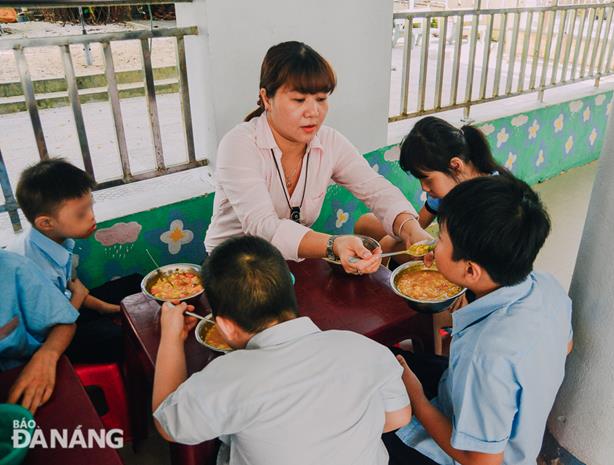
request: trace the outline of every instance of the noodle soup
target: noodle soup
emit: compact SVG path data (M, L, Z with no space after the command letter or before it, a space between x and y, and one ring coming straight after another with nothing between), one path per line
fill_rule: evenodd
M431 301L433 302L445 300L452 297L461 292L462 288L450 282L438 271L434 269L408 268L398 274L395 281L396 286L399 292L412 299L420 301Z
M183 299L191 296L203 291L202 283L200 278L197 274L190 270L177 270L170 273L165 273L152 283L150 289L150 293L155 297L162 300Z

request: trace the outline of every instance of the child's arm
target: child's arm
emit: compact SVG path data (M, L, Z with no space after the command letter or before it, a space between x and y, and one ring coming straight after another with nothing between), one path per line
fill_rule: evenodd
M410 405L398 410L389 412L385 412L385 423L383 432L386 433L400 428L406 425L410 422L411 418L412 411Z
M100 313L116 313L120 312L120 306L115 304L108 303L99 299L95 297L88 293L83 303L86 307L96 311Z
M439 447L457 462L462 465L501 465L503 462L503 452L492 454L473 451L467 451L454 448L451 444L452 430L452 426L448 418L443 415L436 407L432 405L425 395L421 383L408 366L405 360L401 355L396 357L404 368L403 379L412 403L414 414Z
M75 279L68 282L68 287L72 294L71 300L70 301L74 308L78 310L80 309L89 294L89 290L83 285L79 279Z
M184 317L183 312L194 308L183 303L172 306L166 303L161 307L161 338L156 360L152 400L152 411L155 412L163 401L187 379L187 372L184 348L184 344L189 332L195 327L196 319L192 317ZM154 417L156 428L163 438L172 442L173 440Z
M425 229L432 223L435 218L435 215L430 212L424 205L420 210L419 213L418 218L420 226L424 229Z
M76 324L58 324L52 328L45 342L34 354L23 370L10 390L8 399L8 403L16 403L21 400L21 404L34 414L39 407L48 401L53 392L56 378L56 366L59 358L64 352L72 340L76 328Z

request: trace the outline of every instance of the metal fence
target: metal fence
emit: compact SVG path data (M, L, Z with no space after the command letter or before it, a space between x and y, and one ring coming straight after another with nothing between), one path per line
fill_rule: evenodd
M403 28L402 69L400 73L400 98L398 110L391 110L390 122L426 114L457 108L464 108L464 117L469 118L470 106L538 91L540 101L547 89L592 79L597 87L602 76L614 74L613 63L614 34L612 30L614 2L595 4L524 8L442 11L411 11L394 14L395 29ZM392 88L392 95L399 90Z
M196 27L151 30L23 39L0 39L0 50L12 49L21 81L25 101L33 130L40 159L44 160L49 158L33 85L24 51L27 47L59 47L62 58L69 99L85 170L96 179L88 140L70 48L74 44L87 45L100 42L103 52L109 102L111 107L117 145L121 163L122 177L97 183L96 190L150 178L208 164L206 159L196 159L191 113L184 37L199 34ZM121 107L111 47L113 41L139 40L141 53L147 109L153 143L155 162L155 170L132 174ZM151 58L151 40L163 37L175 37L182 120L186 140L187 162L177 165L167 166L164 156ZM16 203L0 151L0 183L6 204L0 206L0 212L9 212L14 231L21 229Z

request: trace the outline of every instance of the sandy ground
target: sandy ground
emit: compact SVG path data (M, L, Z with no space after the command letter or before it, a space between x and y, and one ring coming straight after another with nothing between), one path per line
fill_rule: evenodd
M28 22L3 25L4 34L0 37L0 41L8 39L66 35L80 35L82 31L80 25L42 22ZM65 77L59 47L39 47L37 48L27 48L25 52L31 75L34 80ZM116 71L141 70L140 45L138 41L119 41L112 43L113 58ZM75 71L78 76L104 73L104 65L102 47L94 42L91 46L92 64L87 66L83 46L72 46L71 50ZM175 38L161 38L153 40L152 51L152 62L154 67L175 66ZM0 50L0 82L18 81L19 77L12 50ZM149 23L145 21L91 26L86 26L87 34L110 32L131 31L149 28ZM175 27L175 21L154 21L154 28Z

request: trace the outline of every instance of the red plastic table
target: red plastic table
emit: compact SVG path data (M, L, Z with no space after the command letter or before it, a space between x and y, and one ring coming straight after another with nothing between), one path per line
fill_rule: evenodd
M324 260L305 260L301 262L290 262L289 266L296 279L295 290L301 315L310 317L322 330L337 329L351 330L369 337L385 345L391 345L406 338L419 339L428 348L432 348L432 316L417 313L408 306L405 300L396 295L388 285L390 271L383 267L371 275L355 276L332 270ZM159 317L159 304L142 294L135 294L122 300L122 314L125 331L126 364L128 393L135 438L142 438L146 435L150 412L151 389L156 356L160 338ZM209 441L195 446L171 444L171 458L174 465L185 464L215 464L216 441ZM199 371L219 354L200 345L193 336L186 341L186 354L188 374ZM204 315L210 311L204 296L197 304L197 312Z
M102 430L103 426L91 402L67 358L63 356L58 360L55 389L49 401L37 410L35 417L36 425L40 427L47 442L50 442L50 429L67 429L68 442L79 425L87 441L87 433L88 429ZM122 461L115 449L95 447L90 449L78 447L72 449L64 448L44 449L37 446L30 449L23 465L84 465L121 465ZM5 402L8 396L8 392L21 371L22 367L0 373L0 401Z

